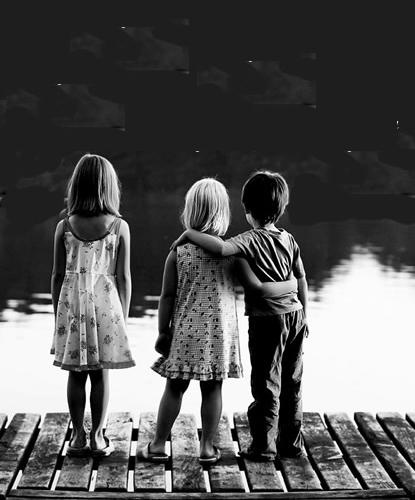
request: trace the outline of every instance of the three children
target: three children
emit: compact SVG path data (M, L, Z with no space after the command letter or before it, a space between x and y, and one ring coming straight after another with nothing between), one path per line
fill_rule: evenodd
M251 230L225 241L220 238L228 229L230 217L229 200L225 187L214 179L203 179L195 183L187 192L182 219L185 230L166 259L159 309L159 334L155 348L162 355L151 367L166 379L166 387L160 402L154 439L137 452L141 459L159 462L168 461L165 444L181 406L182 397L192 379L200 381L202 431L199 460L203 464L212 464L220 459L220 451L213 442L222 410L222 380L242 376L234 286L235 278L244 286L246 311L249 317L249 347L252 366L251 385L254 400L248 410L252 439L251 446L240 454L252 460L274 460L276 456L300 456L302 452L301 421L302 342L306 333L307 284L298 246L293 237L275 225L288 203L288 187L281 175L270 172L257 172L248 179L242 190L242 200ZM81 454L88 450L83 424L86 376L91 378L91 409L93 424L90 444L93 454L106 455L112 452L112 445L101 431L108 400L107 369L134 366L124 328L132 289L129 273L129 226L119 218L119 184L114 170L107 160L95 155L85 155L75 169L68 191L68 217L58 224L55 237L55 255L52 290L56 321L54 340L55 364L69 371L68 402L74 427L68 453Z

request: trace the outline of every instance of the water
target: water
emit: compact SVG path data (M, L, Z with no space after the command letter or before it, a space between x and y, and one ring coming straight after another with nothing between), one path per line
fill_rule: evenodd
M352 219L335 222L337 216L344 219L356 202L337 195L332 185L326 185L326 196L310 188L310 181L303 178L303 191L290 204L292 220L308 223L295 226L287 215L282 218L281 225L293 233L300 246L310 288L309 322L311 333L305 344L304 409L318 411L391 410L404 412L415 410L412 361L415 344L412 315L415 291L415 212L410 210L394 221L375 218L378 209L367 199L370 221ZM158 153L131 152L108 155L118 170L123 187L121 211L131 228L133 296L128 326L131 345L137 364L135 368L111 372L112 387L110 410L156 411L165 380L148 368L157 356L152 347L158 330L156 312L164 262L170 245L181 230L179 215L187 188L203 176L215 176L227 186L231 198L232 222L228 234L233 235L248 229L239 201L242 182L256 168L268 168L281 171L294 188L303 172L312 172L324 181L347 179L358 184L353 189L366 193L411 190L412 179L396 169L385 170L385 166L356 168L348 173L339 167L335 172L316 160L297 155L224 152L188 153ZM7 171L17 187L8 191L0 213L0 411L11 413L18 411L66 411L66 372L52 366L52 358L49 354L53 328L53 318L49 295L53 232L63 200L66 181L81 153L73 152L62 158L49 151L33 155L29 152L12 157L16 167ZM250 401L249 375L250 371L247 344L247 323L239 297L240 337L245 378L224 382L224 411L245 410ZM200 401L198 383L192 383L184 401L183 410L198 413ZM345 206L336 205L337 197ZM314 222L328 219L332 222Z
M290 228L300 243L310 282L310 297L309 314L310 334L304 348L304 409L308 411L345 411L351 414L355 411L414 411L415 403L411 397L415 389L415 379L412 368L415 343L413 329L412 312L415 299L415 274L411 243L415 228L387 221L367 222L350 221ZM3 412L32 411L66 411L66 372L52 366L52 358L49 354L53 325L52 309L46 287L39 285L24 297L4 298L0 326L0 399ZM148 367L156 357L153 345L157 332L156 306L165 245L158 249L153 241L154 255L141 265L136 260L132 270L143 278L133 298L132 313L128 325L131 347L137 364L134 368L111 372L111 391L110 410L156 411L165 381ZM224 386L224 411L229 412L245 410L250 401L249 379L250 371L247 344L247 321L243 314L243 304L240 296L238 304L242 358L245 374L243 379L225 381ZM194 381L184 399L183 411L199 413L200 398L198 384ZM29 283L34 288L34 270Z

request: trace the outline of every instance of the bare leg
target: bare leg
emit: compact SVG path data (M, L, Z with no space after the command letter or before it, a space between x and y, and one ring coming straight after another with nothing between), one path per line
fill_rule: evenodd
M150 451L156 453L161 452L165 452L165 444L174 423L180 411L183 394L187 389L189 384L189 380L175 379L171 379L167 378L166 384L164 392L160 402L157 419L157 423L155 435L150 445Z
M201 412L202 428L202 434L200 444L200 457L209 457L214 454L213 443L221 416L222 410L222 381L211 380L213 381L201 381L200 385L202 396Z
M67 391L67 399L72 422L73 430L70 445L74 447L81 447L85 445L84 415L86 400L85 386L87 377L87 372L82 372L70 371L68 376Z
M91 448L96 449L103 449L106 445L103 434L103 427L107 410L109 398L109 377L108 370L104 369L100 370L91 370L88 372L90 377L91 385L90 401L92 426L91 433Z

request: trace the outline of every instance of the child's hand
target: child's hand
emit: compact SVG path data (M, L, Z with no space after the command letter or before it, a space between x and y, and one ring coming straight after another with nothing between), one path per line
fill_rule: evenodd
M169 354L171 344L172 340L172 337L170 333L159 333L158 337L155 344L155 349L158 353L167 358Z
M171 251L175 251L176 250L178 246L185 244L188 240L187 235L185 230L180 236L180 237L173 242L170 248Z
M306 326L305 337L308 338L309 336L309 324L307 318L305 318L305 328Z

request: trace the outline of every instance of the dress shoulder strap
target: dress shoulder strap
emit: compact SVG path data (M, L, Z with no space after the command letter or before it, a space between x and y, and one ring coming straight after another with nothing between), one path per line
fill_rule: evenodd
M63 220L63 228L64 232L68 232L70 230L69 217L70 216L65 216Z
M118 236L121 223L122 220L121 217L116 217L111 225L111 232L117 235Z

